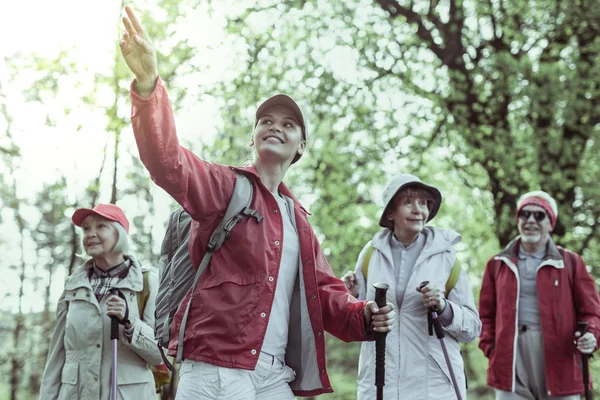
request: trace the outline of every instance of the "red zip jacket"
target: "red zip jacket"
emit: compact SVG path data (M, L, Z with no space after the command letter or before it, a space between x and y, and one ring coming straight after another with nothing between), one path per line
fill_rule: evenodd
M547 247L546 256L537 272L536 280L544 345L546 388L549 396L564 396L582 393L584 389L582 377L580 355L573 343L578 321L588 321L588 329L598 339L600 332L600 299L594 282L580 256L565 249L565 261L550 238ZM513 391L516 377L517 323L519 290L518 267L518 253L521 239L514 239L506 249L488 261L484 274L480 295L479 310L482 326L479 346L489 360L487 382L490 386L507 391Z
M254 370L263 342L276 287L283 245L283 221L275 198L263 184L254 167L241 167L236 169L247 174L254 186L254 198L250 206L265 218L260 224L246 217L232 232L232 236L214 256L196 288L187 323L184 342L184 359L191 359L230 368ZM311 396L332 391L326 368L324 330L345 341L355 341L373 339L366 333L363 312L366 302L357 301L348 292L343 282L335 277L308 222L306 211L282 182L279 192L294 200L294 211L300 242L300 257L299 272L290 310L290 330L285 362L296 371L296 380L290 384L296 396ZM159 78L156 88L147 100L132 92L132 124L141 160L150 173L152 180L170 194L193 218L190 240L190 254L195 267L199 265L210 235L224 215L234 187L236 176L233 168L204 161L179 145L172 112L165 88ZM177 335L184 311L182 306L174 317L169 354L174 355L177 345Z

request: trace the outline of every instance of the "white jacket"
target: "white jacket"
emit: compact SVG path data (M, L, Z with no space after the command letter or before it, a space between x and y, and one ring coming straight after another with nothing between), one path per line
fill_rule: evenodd
M359 299L374 300L375 292L373 283L381 282L388 283L387 302L394 304L397 311L396 325L387 335L386 346L384 399L436 400L456 400L455 393L439 339L434 335L429 337L426 307L422 304L422 296L416 289L422 281L436 282L443 291L457 256L453 246L462 239L459 234L451 230L426 226L422 232L425 236L425 245L418 257L408 283L401 309L398 305L392 252L390 246L391 230L383 229L375 235L371 243L374 248L368 270L367 282L361 269L368 244L359 255L355 271L359 285ZM444 339L454 373L463 399L466 399L466 384L459 342L470 342L480 335L481 324L466 274L463 270L447 300L451 304L454 315L451 324L445 327L446 335ZM358 400L376 399L375 372L375 342L363 342L360 355L358 381Z
M109 296L105 296L98 302L90 285L89 272L92 261L88 261L67 279L64 292L58 302L56 325L50 347L40 390L40 400L109 400L111 385L112 343L110 337L111 320L107 315L106 301ZM134 258L130 258L132 262L128 275L114 286L125 295L129 309L129 318L135 328L131 343L125 338L122 325L119 326L117 382L118 386L118 399L127 400L153 399L155 395L154 377L147 364L158 365L162 360L154 338L154 321L155 301L158 289L157 274L150 273L148 277L149 296L141 320L139 313L136 293L143 290L143 271L147 271Z

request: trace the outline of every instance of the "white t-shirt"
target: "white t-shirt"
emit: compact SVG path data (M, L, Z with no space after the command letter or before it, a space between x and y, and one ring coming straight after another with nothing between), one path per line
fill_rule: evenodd
M292 221L295 212L289 207L286 199L274 194L276 200L283 220L284 232L282 253L274 299L262 349L263 352L273 355L283 361L285 360L285 350L287 345L290 314L290 305L296 279L298 274L299 250L299 237Z

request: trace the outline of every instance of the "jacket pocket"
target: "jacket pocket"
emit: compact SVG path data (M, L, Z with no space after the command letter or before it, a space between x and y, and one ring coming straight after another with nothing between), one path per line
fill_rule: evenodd
M452 388L452 383L449 374L435 358L429 353L429 366L428 387L440 387L448 385Z
M200 304L208 304L218 299L218 302L213 304L219 304L220 314L230 313L237 316L234 325L229 325L229 329L248 329L243 325L251 318L252 318L264 288L264 283L259 281L255 274L240 276L219 273L203 283L200 291L196 290L195 295L200 301L194 300L191 312ZM216 321L226 321L228 317L218 316Z
M152 374L149 369L141 370L137 368L133 370L129 370L125 368L119 368L117 380L118 392L122 400L131 400L152 399L155 395L155 388Z
M204 272L197 285L204 289L209 289L221 286L228 286L232 285L239 286L244 286L254 284L258 282L258 276L255 274L235 274L229 273L223 266L220 271L211 276L204 276L207 271ZM219 269L218 265L216 269Z
M63 400L74 400L79 398L78 393L78 363L74 363L65 363L62 370L61 377L61 385L59 394L58 399Z
M155 389L154 385L147 382L141 382L137 383L118 384L118 391L121 399L124 400L151 399L153 399L155 395Z

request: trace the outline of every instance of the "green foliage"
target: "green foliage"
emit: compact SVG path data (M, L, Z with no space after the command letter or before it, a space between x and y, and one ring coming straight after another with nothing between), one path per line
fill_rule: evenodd
M317 0L262 8L257 6L230 18L228 32L246 45L246 54L240 55L240 75L213 93L234 100L237 110L225 109L225 115L236 115L277 91L287 92L306 106L312 128L307 154L290 171L288 179L292 188L313 210L312 222L321 237L325 253L337 274L353 268L358 252L377 229L378 199L372 193L380 192L385 180L397 172L411 172L440 187L446 202L433 224L455 228L464 236L460 252L477 296L484 262L516 235L515 218L516 199L525 191L543 188L559 201L559 221L554 240L584 254L590 264L597 265L597 254L599 211L599 194L593 182L598 180L598 89L597 72L600 50L596 9L588 3L517 2L506 9L496 2L424 2L377 1L329 2ZM469 360L479 396L489 396L483 373L487 362L471 344ZM232 119L222 136L228 139L215 144L214 154L222 154L236 134L240 143L253 127L231 128L237 121ZM344 359L339 346L329 345L330 365ZM255 20L265 21L258 29ZM584 29L577 20L583 17Z
M158 53L161 78L166 83L177 119L182 113L214 102L219 110L214 141L207 140L203 123L191 134L180 134L181 142L209 161L237 165L251 159L254 112L260 101L280 91L291 95L302 104L309 118L308 152L287 172L286 183L312 213L311 222L336 275L355 268L357 254L378 229L381 191L389 177L400 172L414 173L440 189L445 201L433 225L456 229L464 238L457 248L477 298L485 261L516 235L515 202L522 192L542 188L559 201L559 219L554 240L582 254L595 278L600 280L600 157L600 81L600 10L592 1L512 1L509 7L498 1L302 0L281 2L246 1L228 10L219 2L156 0L139 11ZM68 218L75 207L110 201L125 205L132 225L134 250L151 265L164 227L157 228L149 216L167 216L174 202L163 201L140 163L130 136L128 89L132 78L114 45L106 54L110 68L98 70L82 65L67 48L51 59L29 54L12 55L6 59L8 74L0 85L0 199L2 208L34 207L34 218L24 219L24 231L36 245L27 281L45 293L45 315L34 323L25 321L26 327L42 326L46 338L52 322L48 286L60 273L78 266L73 256L79 241ZM57 128L79 135L91 130L102 136L103 148L83 148L81 152L103 153L94 173L78 181L70 180L66 171L26 200L15 196L13 172L21 167L21 150L13 138L19 127L14 104L44 105L44 128ZM336 393L322 397L334 399L355 398L358 344L345 344L328 336L328 368ZM227 32L217 47L227 48L228 69L218 72L212 62L213 49L200 45L190 26L206 14L213 25ZM484 380L487 361L473 342L463 348L473 398L493 398ZM27 338L35 358L20 385L35 387L43 360L43 340ZM14 222L13 214L1 212L0 223ZM0 252L9 247L9 238L0 236ZM52 108L67 90L75 95ZM7 85L19 91L18 99L8 94ZM594 360L591 370L600 377L600 365ZM0 353L3 366L11 359Z

